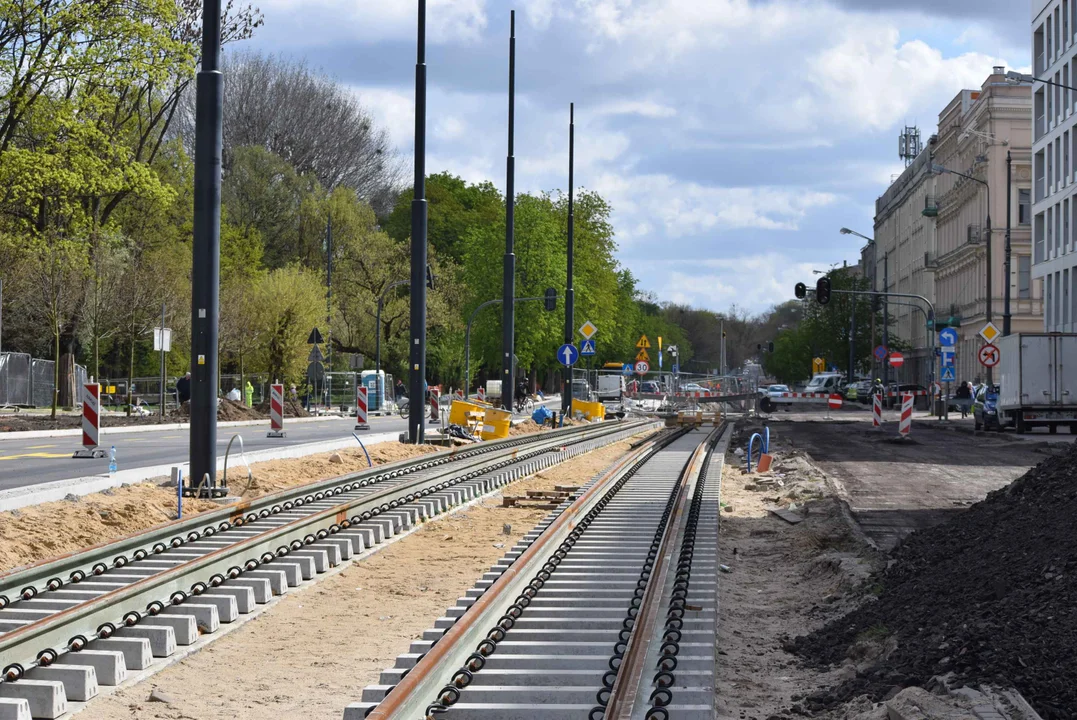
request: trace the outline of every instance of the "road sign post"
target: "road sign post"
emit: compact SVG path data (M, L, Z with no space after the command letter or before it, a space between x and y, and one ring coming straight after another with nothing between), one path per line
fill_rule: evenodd
M579 360L579 351L572 343L566 343L559 347L557 353L558 361L565 366L570 368Z
M897 368L903 367L904 362L904 357L900 352L894 351L890 353L889 362L892 367Z
M649 364L645 361L641 360L636 362L634 367L636 374L643 376L649 372Z
M899 434L904 438L908 438L911 430L911 423L914 400L913 393L902 393L902 399L901 414L899 424Z

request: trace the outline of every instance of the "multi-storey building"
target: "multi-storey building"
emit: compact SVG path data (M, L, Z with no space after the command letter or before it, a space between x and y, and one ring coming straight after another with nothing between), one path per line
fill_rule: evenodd
M1039 332L1042 328L1041 294L1031 281L1031 148L1032 98L1030 85L1008 83L1004 68L996 67L979 90L961 90L940 114L933 163L949 170L935 178L936 232L935 309L942 320L952 317L960 323L955 372L959 381L986 377L977 352L983 343L978 334L989 319L1002 330L1004 324L1006 284L1010 285L1011 332ZM1008 277L1005 268L1005 243L1008 208L1010 215L1011 266ZM1007 157L1010 161L1010 183L1007 187Z
M932 136L925 147L905 170L876 201L873 247L869 251L872 256L874 273L873 287L879 291L923 296L933 303L935 295L933 277L935 249L933 220L922 212L931 205L935 178L930 172L932 149L936 139ZM892 321L888 330L890 337L899 338L911 345L911 351L905 353L905 364L898 370L889 372L890 379L900 382L928 383L934 362L927 326L927 311L922 302L908 298L893 298L887 304L888 313Z
M1043 330L1073 332L1077 326L1077 201L1074 190L1077 179L1077 92L1065 86L1077 85L1077 0L1032 0L1032 64L1035 81L1032 88L1034 120L1032 134L1034 197L1032 212L1033 256L1031 276L1042 282L1044 301Z

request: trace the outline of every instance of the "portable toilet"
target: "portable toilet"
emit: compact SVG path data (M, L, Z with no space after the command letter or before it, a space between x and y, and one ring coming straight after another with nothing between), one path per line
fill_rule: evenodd
M384 371L366 370L361 372L361 383L367 388L368 400L368 411L373 412L383 412L386 404L386 375Z

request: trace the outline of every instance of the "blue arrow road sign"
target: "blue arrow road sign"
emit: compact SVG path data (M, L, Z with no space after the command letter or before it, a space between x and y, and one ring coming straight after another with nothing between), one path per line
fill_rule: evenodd
M582 342L579 349L579 354L582 356L594 356L596 351L594 340L589 339Z
M958 332L953 328L945 328L939 331L939 342L942 347L951 347L955 346L958 340Z
M942 382L954 382L956 379L955 368L952 366L942 368L941 377Z
M622 365L622 375L626 376L630 376L634 374L634 367L631 363L626 363Z
M565 344L560 346L557 352L557 358L564 366L571 366L575 364L579 357L579 350L572 344Z

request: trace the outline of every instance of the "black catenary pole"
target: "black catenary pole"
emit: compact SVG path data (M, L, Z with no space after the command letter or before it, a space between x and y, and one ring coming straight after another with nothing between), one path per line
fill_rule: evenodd
M327 409L332 403L331 387L332 375L332 270L332 219L331 208L328 214L326 234L326 259L327 281L327 323L326 350L328 371L326 377Z
M201 65L197 77L196 105L192 297L190 436L189 451L191 486L197 486L207 474L209 481L202 493L209 494L216 483L217 405L220 219L222 146L223 78L220 69L221 43L221 0L204 0L203 12Z
M1004 255L1004 303L1003 326L1003 335L1008 336L1011 332L1011 241L1012 163L1011 151L1007 151L1007 161L1006 224Z
M573 195L574 175L574 103L570 103L569 150L568 209L567 244L567 276L565 300L565 344L573 342L574 309L573 269L574 257L574 200ZM572 390L572 372L571 367L566 367L565 373L566 377L562 397L562 413L571 416Z
M411 231L410 333L409 400L409 441L414 444L424 443L425 392L426 316L427 215L427 203L425 196L426 71L425 56L426 0L418 0L418 17L415 104L414 175L414 193L411 211Z
M515 278L514 229L514 135L515 11L510 11L509 67L508 128L508 146L506 168L506 213L505 248L503 277L502 368L502 406L507 410L512 411L514 396L514 334ZM503 302L506 297L509 301Z

